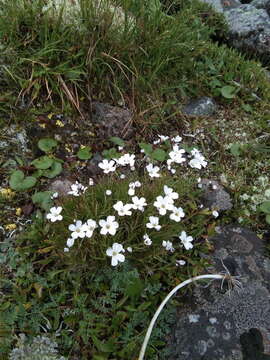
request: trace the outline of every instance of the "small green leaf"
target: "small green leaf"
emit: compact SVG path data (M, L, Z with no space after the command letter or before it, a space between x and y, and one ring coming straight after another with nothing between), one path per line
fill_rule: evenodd
M139 147L143 150L145 151L143 152L147 155L150 155L153 151L152 146L151 144L143 143L139 143Z
M248 104L242 104L242 107L245 111L250 113L251 111L252 113L252 107Z
M81 160L87 160L91 158L92 156L92 154L90 150L90 147L86 146L87 147L81 148L80 149L77 153L77 157Z
M113 143L119 146L124 147L125 145L124 139L123 141L121 138L117 137L110 137L109 140Z
M54 161L53 159L47 156L43 156L41 157L36 159L30 164L33 164L37 169L41 169L43 170L47 169L52 166L52 165Z
M151 158L155 160L161 161L161 162L165 160L167 155L165 151L161 149L158 149L154 150L151 154Z
M260 206L260 210L265 213L268 214L270 214L270 201L267 201L263 202Z
M269 225L270 223L270 214L266 215L266 221Z
M107 149L102 152L102 154L104 158L109 160L115 158L119 158L122 154L117 152L115 148L110 148L112 149Z
M241 154L241 146L242 148L241 144L237 143L235 143L231 145L230 150L231 154L237 157L239 157Z
M43 176L50 178L50 179L55 177L59 175L62 171L62 164L59 162L54 160L52 164L51 168L44 171L43 172Z
M110 353L114 351L115 347L114 341L112 340L106 341L108 342L103 342L99 340L96 336L92 335L91 339L92 337L93 342L99 351L106 353Z
M235 97L235 92L236 88L232 86L228 85L224 86L220 89L221 94L224 98L231 99Z
M38 145L39 149L47 153L48 152L52 151L53 148L57 146L57 141L55 139L49 138L44 138L39 140Z
M31 197L34 204L38 204L40 207L46 211L47 211L53 206L53 202L51 198L54 192L52 191L44 191L42 192L37 192Z
M35 187L36 181L37 181L35 177L27 176L29 177L24 177L24 173L20 170L15 170L11 175L9 182L10 187L14 190L19 191L23 191L32 188L34 185Z

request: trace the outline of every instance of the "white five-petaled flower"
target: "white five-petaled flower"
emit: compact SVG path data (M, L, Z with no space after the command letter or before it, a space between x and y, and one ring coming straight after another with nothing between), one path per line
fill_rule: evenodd
M182 208L180 206L179 208L175 207L174 207L172 211L172 212L169 217L171 218L169 219L176 221L176 222L180 222L181 220L185 215L185 214Z
M116 170L116 164L114 160L110 160L110 161L106 159L103 160L103 161L98 164L98 166L102 169L105 174L110 173L108 172L112 172Z
M111 257L111 264L112 266L116 266L118 263L119 262L124 262L125 260L125 256L120 252L124 252L124 249L122 245L118 243L114 243L111 247L106 250L106 255L110 257Z
M172 199L166 196L165 197L159 196L156 199L156 200L153 205L158 209L160 215L165 215L168 210L172 211L174 207Z
M161 225L159 225L159 218L155 216L150 216L149 219L149 221L146 225L147 228L151 229L153 228L157 230L158 232L161 228Z
M100 233L100 234L105 235L108 233L111 235L115 235L116 231L119 226L118 222L115 221L115 216L108 216L105 221L104 219L103 219L99 221L99 224L101 228Z
M132 168L134 167L135 163L135 156L134 154L130 154L128 153L123 155L119 158L118 159L114 159L118 165L124 166L128 165Z
M172 150L169 154L169 158L170 157L172 161L178 164L180 164L186 161L186 160L183 156L183 155L185 152L185 150L183 149L179 149L179 147L177 144L173 146L173 152Z
M82 238L83 238L85 237L85 233L82 222L83 221L77 220L75 224L70 224L68 228L72 233L71 232L71 237L75 239L79 237Z
M207 163L205 160L204 156L202 156L200 152L195 147L191 152L192 156L194 156L195 157L191 160L189 162L190 167L200 169L203 167L206 167Z
M186 232L184 231L182 231L180 236L179 237L186 250L192 249L193 247L192 240L193 242L193 237L191 236L187 236Z
M97 226L97 225L96 221L92 220L93 219L88 219L87 222L82 225L82 229L85 233L85 236L89 238L92 237L94 231Z
M136 196L131 198L133 202L132 206L134 210L139 210L143 212L144 211L144 207L147 206L146 199L143 197L139 198Z
M166 196L172 199L173 200L178 199L179 195L179 194L173 191L173 189L165 185L164 186L164 190L165 196Z
M160 177L161 175L159 174L160 168L157 166L153 166L153 164L151 163L146 166L146 170L147 170L150 177Z
M133 208L133 205L131 204L126 204L124 205L122 201L118 201L117 203L113 205L113 208L117 211L119 216L124 216L128 215L128 216L132 215L132 212L129 210Z
M60 221L63 219L63 216L61 215L60 214L62 210L62 207L53 207L49 209L51 210L50 211L46 216L46 218L50 220L51 222Z
M144 242L145 245L150 246L152 244L152 240L149 238L148 234L144 234L143 236Z
M166 250L172 252L176 251L175 250L173 246L172 247L172 242L168 241L163 241L162 244L163 248L164 246Z

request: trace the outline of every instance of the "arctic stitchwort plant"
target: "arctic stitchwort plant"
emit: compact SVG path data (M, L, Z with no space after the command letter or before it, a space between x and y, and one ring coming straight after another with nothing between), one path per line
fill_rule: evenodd
M66 240L64 251L68 253L83 241L87 242L87 239L92 239L93 237L104 236L108 236L107 251L105 248L103 255L111 258L111 265L114 267L124 262L126 256L133 256L132 254L136 253L137 245L129 243L129 235L126 236L127 229L127 223L124 218L132 218L127 222L132 222L133 217L144 216L139 214L147 211L147 216L143 218L145 222L139 224L139 231L142 227L145 232L142 236L142 245L138 245L151 249L157 245L156 234L162 232L163 228L176 228L179 226L178 234L174 230L172 235L168 238L158 240L160 249L169 253L173 253L182 248L185 251L193 249L193 237L188 235L183 229L183 219L185 219L185 212L181 206L180 196L172 187L163 183L161 191L150 202L143 196L144 184L137 180L127 183L128 188L126 195L131 197L129 201L117 198L117 189L112 189L103 190L102 194L111 207L108 211L99 217L97 211L93 217L83 221L74 218L74 223L68 225L69 235ZM201 169L205 167L207 163L201 153L195 147L188 156L186 151L181 148L181 136L176 136L171 140L174 144L172 150L168 152L167 168L170 172L172 169L171 165L189 166L195 169ZM107 176L116 176L112 173L117 172L118 168L124 167L129 166L131 170L134 170L136 165L136 155L128 153L117 159L109 160L105 159L97 165L99 166ZM149 183L162 182L163 175L161 171L164 167L157 166L152 163L145 164L145 173L150 177ZM61 213L62 207L53 207L47 215L47 219L53 222L63 220ZM76 197L84 193L88 189L78 182L72 185L72 190L68 193ZM168 137L160 135L156 144L169 141ZM175 264L183 266L186 262L183 260L174 260ZM110 238L116 237L117 241L111 241ZM217 216L218 212L213 212L213 216ZM141 195L134 195L137 190ZM189 162L185 161L189 158L193 157ZM100 205L97 201L95 208ZM100 237L99 244L103 244ZM132 233L134 239L137 235ZM162 217L161 225L159 216ZM149 161L148 157L143 158ZM125 253L124 245L127 248ZM115 177L119 179L119 174ZM149 236L145 231L149 231ZM99 250L103 247L98 246ZM121 225L126 224L124 228Z

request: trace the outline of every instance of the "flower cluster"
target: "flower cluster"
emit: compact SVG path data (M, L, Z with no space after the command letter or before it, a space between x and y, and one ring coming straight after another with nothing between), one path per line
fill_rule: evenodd
M135 196L136 189L142 186L141 182L137 180L129 183L127 192L131 200L126 203L120 200L116 201L112 206L113 210L117 213L114 215L109 215L105 218L101 219L88 219L84 222L80 220L74 220L74 223L68 226L70 234L66 242L65 252L68 252L77 239L91 238L96 231L103 236L110 235L114 237L120 226L115 216L122 218L126 216L131 217L134 211L144 212L145 208L151 205L159 213L150 215L145 225L147 230L159 232L164 225L164 221L160 222L159 216L163 216L167 215L166 222L171 221L179 223L186 216L183 208L176 204L176 200L179 199L179 194L172 188L166 185L163 186L163 193L158 195L155 199L152 204L148 204L145 198L141 196ZM188 163L190 167L198 169L206 167L207 162L198 149L194 148L191 150L190 155L179 145L183 139L179 136L176 136L170 140L174 143L172 150L168 154L167 167L173 174L176 170L171 165L187 163L187 158L191 158ZM105 159L98 164L105 174L113 172L119 167L129 166L131 170L135 170L135 155L127 153L120 157L109 160ZM111 265L115 266L125 261L125 251L122 243L114 242L106 251L106 255L111 258ZM189 250L193 248L193 237L182 231L179 236L180 244L185 250ZM63 216L61 215L62 207L52 207L47 215L47 219L53 222L62 220ZM161 168L150 162L145 167L149 177L154 178L161 178ZM77 196L83 194L88 188L77 182L71 186L70 194ZM160 245L168 252L175 253L175 246L172 242L173 239L162 240ZM148 247L152 245L153 241L146 232L143 236L143 244ZM154 144L164 143L170 139L166 136L158 135L159 139ZM105 191L106 196L111 196L113 192L109 189ZM185 264L183 260L176 261L177 266ZM126 252L132 253L133 249L128 245ZM213 211L213 216L218 217L217 211ZM124 178L124 173L119 177Z

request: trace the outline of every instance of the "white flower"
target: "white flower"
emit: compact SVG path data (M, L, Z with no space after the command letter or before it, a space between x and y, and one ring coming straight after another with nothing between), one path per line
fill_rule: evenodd
M183 155L185 152L185 150L183 149L179 149L179 147L177 144L173 146L173 152L172 150L169 154L169 158L170 157L172 161L178 164L180 164L187 160L183 157Z
M110 257L111 257L111 264L112 266L116 266L118 263L119 262L124 262L125 260L125 256L120 252L124 252L123 246L122 245L118 243L114 243L110 249L109 247L106 251L106 255Z
M64 252L69 252L69 248L65 247L64 250Z
M79 196L87 190L87 187L83 186L82 184L77 181L76 182L76 183L71 185L71 189L73 189L67 193L74 196Z
M212 214L216 219L219 215L218 211L214 210L212 213Z
M165 215L168 209L169 210L173 210L174 207L172 199L166 196L165 197L159 196L156 199L156 200L153 205L158 209L160 215Z
M200 169L203 167L206 167L207 163L205 160L204 156L202 156L200 152L195 148L191 151L192 156L194 156L195 157L191 160L189 162L190 167Z
M109 190L106 190L105 194L108 196L112 195L112 191L108 189Z
M159 173L160 168L157 166L153 166L153 164L151 163L146 166L146 170L147 170L150 177L160 177L161 175Z
M142 184L138 181L134 182L129 183L129 186L128 195L133 196L135 195L135 188L137 187L141 187Z
M146 227L151 229L152 228L156 229L158 232L161 228L161 226L159 224L159 218L155 216L150 216L149 219L149 223L146 224Z
M62 214L61 216L60 214L62 210L62 207L53 207L50 209L50 213L47 214L46 218L50 220L52 221L50 222L61 221L63 218Z
M185 214L182 208L180 206L179 208L175 207L174 207L172 211L172 212L169 217L171 218L169 219L176 221L176 222L180 222L181 220L185 215Z
M148 234L144 234L143 236L144 242L145 245L150 246L152 244L152 240L149 238Z
M184 266L186 263L186 261L182 260L176 260L176 266Z
M132 204L128 204L124 205L122 201L118 201L117 203L113 205L113 208L117 211L119 216L124 216L128 215L128 216L132 215L132 212L129 210L134 207L133 206Z
M176 251L175 250L172 245L172 242L168 241L163 241L162 244L163 248L164 246L166 250L172 252Z
M133 251L131 247L127 247L127 251L131 253L133 252L131 251Z
M85 232L85 236L89 238L92 237L94 230L97 226L97 225L96 221L92 220L93 219L88 219L87 222L82 225L82 230Z
M109 160L105 159L103 161L98 164L98 166L102 169L105 174L106 174L110 172L112 172L116 170L115 161L113 160L107 161Z
M123 155L119 158L118 159L114 159L117 163L119 165L124 166L128 165L132 168L134 167L135 163L135 156L134 154L130 154L128 153Z
M73 238L68 238L66 244L69 248L73 246L74 244L75 239Z
M108 233L112 235L115 235L116 231L119 226L118 222L115 221L115 216L108 216L106 220L103 219L99 221L99 224L101 228L100 233L100 234L105 235Z
M82 222L83 221L77 220L75 224L73 224L69 225L68 229L72 232L71 235L71 237L75 239L79 237L82 238L86 237L85 236L85 232L83 228Z
M132 206L134 210L139 210L143 212L144 211L144 207L147 206L146 199L143 197L139 198L136 196L131 198L133 202Z
M179 194L173 191L173 189L165 185L164 186L164 190L165 196L166 196L173 200L178 199L179 195Z
M187 236L187 235L185 231L182 231L180 236L179 237L186 250L192 249L193 248L193 244L191 242L193 241L193 237L191 236Z
M121 174L120 177L120 179L125 179L126 175L125 174Z
M178 134L177 136L173 137L171 140L176 143L178 143L182 141L182 136L181 138Z

